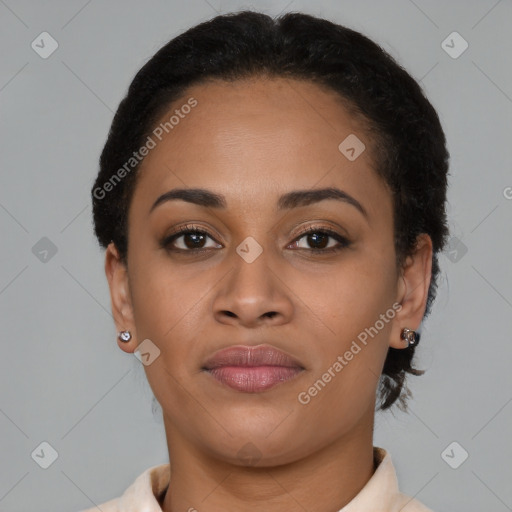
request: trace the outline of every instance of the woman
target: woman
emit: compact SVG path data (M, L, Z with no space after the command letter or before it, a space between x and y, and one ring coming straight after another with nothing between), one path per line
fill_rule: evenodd
M428 315L435 296L438 258L448 235L445 210L448 164L445 138L437 114L416 83L386 52L363 35L325 20L294 12L275 19L248 11L216 17L181 34L158 51L137 73L113 120L92 191L96 235L105 252L105 268L121 350L138 354L156 399L161 403L170 462L147 469L121 496L99 506L102 511L340 511L429 511L422 503L400 492L389 452L373 445L374 412L396 404L406 411L406 374L421 375L412 362L422 320Z

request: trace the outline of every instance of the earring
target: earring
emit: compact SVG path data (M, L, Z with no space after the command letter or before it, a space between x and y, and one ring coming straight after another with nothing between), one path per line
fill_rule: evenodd
M118 333L118 338L123 342L128 342L130 341L132 336L131 335L130 331L122 331Z
M420 339L420 334L415 331L408 328L404 328L401 334L401 338L407 341L409 347L414 346L418 344Z

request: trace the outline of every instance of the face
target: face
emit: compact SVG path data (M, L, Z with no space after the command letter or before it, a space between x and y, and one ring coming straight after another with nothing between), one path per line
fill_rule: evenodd
M109 247L106 262L118 330L130 328L135 344L119 344L128 353L146 338L161 351L157 358L143 369L162 408L169 443L186 443L219 459L242 464L239 451L250 442L262 465L292 462L337 441L367 432L372 428L377 384L389 346L405 348L399 334L401 327L418 328L428 288L428 253L408 274L424 284L406 297L407 280L396 272L391 194L376 173L371 144L362 125L348 113L336 94L306 81L260 78L233 83L217 82L194 86L162 118L163 123L192 96L198 103L169 130L145 157L129 211L128 227L129 239L127 269L118 263L114 247ZM235 345L261 345L277 348L300 363L301 371L269 388L250 392L231 388L204 370L205 361L219 350ZM199 188L221 197L221 205L181 199L156 200L171 190ZM340 143L354 134L366 147L357 157L362 145L340 151ZM290 198L291 191L311 192L331 188L342 192L321 195ZM403 301L402 311L392 307Z

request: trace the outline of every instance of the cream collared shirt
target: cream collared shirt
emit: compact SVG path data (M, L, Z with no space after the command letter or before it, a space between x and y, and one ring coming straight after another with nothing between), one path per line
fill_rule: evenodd
M395 471L390 454L384 448L374 447L374 458L378 466L371 478L356 496L338 512L434 512L417 500L400 492ZM148 468L126 489L122 496L80 512L163 512L157 500L168 487L170 479L170 464L166 463Z

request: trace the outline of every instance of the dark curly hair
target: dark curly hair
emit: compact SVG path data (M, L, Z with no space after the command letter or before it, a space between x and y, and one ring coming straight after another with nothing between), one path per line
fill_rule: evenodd
M105 249L112 240L118 250L123 263L127 264L128 231L127 226L128 211L137 180L138 163L127 173L126 164L152 131L156 122L167 112L171 104L182 97L189 86L213 80L233 81L262 76L308 80L339 94L339 98L352 114L362 120L371 137L376 171L388 186L393 198L394 243L398 270L415 248L418 235L424 233L431 237L433 245L432 275L424 317L429 315L436 293L439 268L437 253L443 249L448 235L445 207L449 156L443 131L437 113L426 98L417 82L381 47L360 33L324 19L301 13L288 13L276 18L250 10L218 16L191 28L165 44L136 74L117 110L101 155L99 172L91 191L95 233L100 245ZM415 345L404 349L389 348L379 383L379 409L387 409L397 400L400 409L407 410L407 397L412 395L405 383L406 373L420 375L425 372L411 366Z

